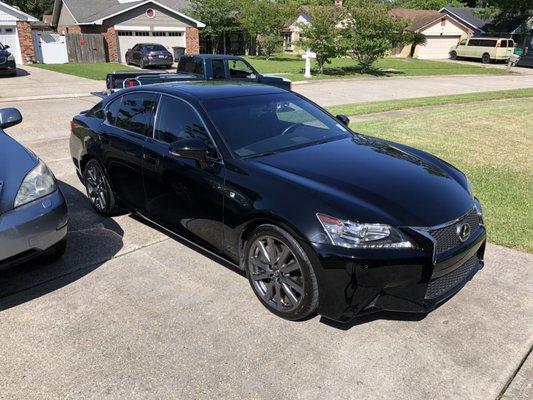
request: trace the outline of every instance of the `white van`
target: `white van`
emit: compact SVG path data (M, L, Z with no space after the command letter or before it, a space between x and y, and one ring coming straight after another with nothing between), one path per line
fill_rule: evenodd
M499 61L508 60L513 53L515 44L513 40L506 38L475 37L461 40L459 44L450 48L450 59L454 60L461 57L480 59L483 63L487 64L493 61Z

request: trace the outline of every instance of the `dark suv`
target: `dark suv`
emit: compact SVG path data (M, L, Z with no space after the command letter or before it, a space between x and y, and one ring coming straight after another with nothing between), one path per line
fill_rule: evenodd
M0 43L0 74L6 73L11 76L16 76L16 65L14 56L8 51L9 46Z
M169 69L173 66L174 59L171 53L163 46L159 44L136 44L133 48L128 50L125 57L128 65L132 64L137 65L141 68L149 67L153 66L158 67L164 67Z

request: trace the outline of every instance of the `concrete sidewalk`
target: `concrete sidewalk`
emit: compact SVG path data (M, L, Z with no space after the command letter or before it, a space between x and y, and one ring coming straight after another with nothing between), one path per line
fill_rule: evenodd
M525 88L533 88L533 75L520 75L510 74L508 75L479 75L457 76L413 77L370 78L314 81L301 85L294 85L293 90L307 97L322 106L326 106L376 101L401 99L480 92Z

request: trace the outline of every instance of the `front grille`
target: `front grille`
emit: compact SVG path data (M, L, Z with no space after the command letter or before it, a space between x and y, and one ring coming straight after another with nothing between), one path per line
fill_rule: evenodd
M472 210L460 219L452 224L445 227L432 230L428 232L435 240L435 251L436 255L443 253L461 244L461 242L457 233L457 226L466 223L470 225L472 235L480 226L480 218L475 208L472 209Z
M479 261L478 256L474 255L460 267L448 274L431 281L428 286L426 295L426 299L436 299L456 287L464 281L478 265Z

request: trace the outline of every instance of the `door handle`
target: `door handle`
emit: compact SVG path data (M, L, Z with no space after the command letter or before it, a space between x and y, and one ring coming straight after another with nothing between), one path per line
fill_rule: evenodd
M143 154L143 158L146 162L155 166L158 166L160 163L160 159L156 157L151 156L147 154Z

